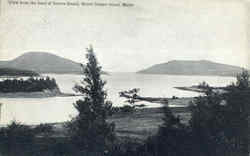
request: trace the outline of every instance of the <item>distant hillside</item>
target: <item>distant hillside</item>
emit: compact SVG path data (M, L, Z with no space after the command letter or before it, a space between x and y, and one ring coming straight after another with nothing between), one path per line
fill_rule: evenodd
M0 76L39 76L39 74L35 72L27 70L23 70L11 68L0 68Z
M137 72L137 73L144 74L160 74L179 75L209 75L228 76L234 76L238 73L242 71L242 68L235 66L217 63L205 60L195 61L185 61L176 60L172 61L168 61L170 62L154 65L148 68Z
M65 58L60 57L50 53L42 52L28 52L12 60L8 61L0 61L0 68L14 68L24 70L31 70L40 73L55 73L62 74L67 73L80 74L82 69L81 70L80 63L75 62Z

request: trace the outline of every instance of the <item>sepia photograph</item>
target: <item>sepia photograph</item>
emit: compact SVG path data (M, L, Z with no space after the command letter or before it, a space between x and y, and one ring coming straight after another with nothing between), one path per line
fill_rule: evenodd
M249 147L250 78L250 0L143 0L0 0L0 156L249 156Z

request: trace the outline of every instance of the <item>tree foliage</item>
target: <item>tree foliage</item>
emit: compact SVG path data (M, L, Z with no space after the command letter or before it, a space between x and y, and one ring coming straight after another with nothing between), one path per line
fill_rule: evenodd
M112 103L107 100L107 93L104 88L106 82L102 80L101 75L101 67L98 63L92 47L87 49L87 53L86 57L88 61L85 68L83 68L83 79L80 85L79 84L75 86L75 90L81 93L83 99L77 100L74 106L78 112L78 116L75 117L69 125L71 137L73 142L81 149L86 152L104 152L108 145L111 144L114 139L114 124L110 124L106 122L106 120L112 109Z
M249 110L250 98L249 77L248 72L244 71L237 76L237 83L226 87L226 92L220 93L209 90L207 91L205 96L197 97L192 103L190 107L191 109L191 115L190 126L192 130L194 140L197 144L203 155L213 156L220 155L229 155L233 156L240 155L248 156L248 124Z
M119 92L119 96L124 98L126 99L125 102L128 103L120 107L116 107L117 111L116 109L116 112L128 113L132 113L135 112L138 108L142 108L146 106L145 104L137 104L135 103L141 102L140 96L138 94L140 90L139 88L136 88L132 89L124 91Z
M44 78L37 78L31 77L26 80L22 79L9 79L1 81L0 82L0 92L4 93L17 92L38 92L43 91L47 89L49 90L58 89L58 86L54 78L52 78L52 79L48 77Z
M34 141L35 135L35 134L32 129L28 126L21 124L15 121L14 121L8 125L7 126L0 129L0 141L1 139L0 146L0 154L13 155L13 156L20 152L22 153L24 151L29 151L31 152L30 148Z

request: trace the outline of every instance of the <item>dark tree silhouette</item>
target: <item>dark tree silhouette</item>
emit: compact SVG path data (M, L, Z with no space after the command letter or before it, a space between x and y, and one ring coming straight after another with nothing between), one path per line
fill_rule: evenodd
M248 125L250 105L250 86L249 77L250 79L249 73L245 70L244 69L242 73L237 75L237 80L236 84L229 86L228 92L224 95L226 102L227 109L226 112L226 131L227 129L226 134L231 141L231 143L239 156L248 156L249 154L248 146L249 142L249 132Z
M237 76L237 80L236 84L231 85L225 88L226 92L220 93L213 92L212 90L208 90L205 96L196 98L190 107L191 109L191 117L190 124L192 131L194 139L198 146L198 149L201 149L202 155L213 156L219 156L223 155L232 156L247 156L249 152L248 151L248 121L250 105L250 96L249 76L247 71L243 71L242 73Z
M99 66L95 55L92 47L87 49L87 53L86 57L88 62L87 61L86 67L83 68L83 80L81 81L81 85L77 85L74 87L76 91L82 93L83 99L77 101L74 105L78 112L78 116L69 124L69 128L73 143L74 143L83 151L90 155L93 153L103 153L113 141L115 137L114 132L114 124L110 124L106 122L107 117L112 109L112 103L109 101L107 101L107 93L104 88L106 82L101 79L101 66Z
M121 107L119 107L119 111L122 112L127 113L131 113L135 111L139 108L142 108L146 106L145 104L141 104L137 105L136 103L141 101L141 100L137 98L139 97L138 93L140 90L139 88L135 88L133 89L119 92L119 96L127 99L124 101L129 104L127 104Z
M28 155L33 151L29 149L32 147L35 138L35 134L29 126L21 124L15 121L14 121L5 127L0 128L0 141L1 139L0 146L0 154L12 156L19 155Z
M0 82L0 93L20 92L40 92L46 90L48 90L59 89L57 84L54 78L52 78L52 79L48 77L44 78L37 78L31 77L26 80L20 79L8 79L1 81Z

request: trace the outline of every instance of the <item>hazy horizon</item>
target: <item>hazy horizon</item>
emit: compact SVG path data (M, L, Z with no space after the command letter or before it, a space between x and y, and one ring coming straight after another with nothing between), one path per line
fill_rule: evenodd
M215 63L223 64L225 63L217 62L210 60L206 59L194 60L183 59L181 60L170 60L166 62L161 62L154 64L150 66L146 66L143 68L136 71L108 71L103 68L104 71L111 73L134 73L139 71L142 70L146 69L154 65L162 64L172 61L207 61ZM14 59L19 57L25 54L32 53L46 53L58 56L58 55L55 54L50 52L34 51L32 52L28 52L24 53L19 56L16 57L12 59L6 60L0 60L1 61L10 61L14 60ZM84 63L84 61L80 62L75 61L65 57L61 56L59 56L59 57L73 61L77 63ZM235 66L243 68L245 67L243 67L235 65L232 66ZM224 64L226 65L231 65L229 64ZM249 68L246 68L247 69L249 70ZM102 66L101 63L100 65Z
M112 72L134 72L151 66L155 64L164 63L173 60L207 60L219 63L238 66L246 68L250 68L249 43L249 27L249 1L226 0L196 0L178 1L164 0L152 1L126 0L126 2L134 3L134 7L121 7L117 8L107 7L85 7L81 8L67 7L58 7L54 8L42 7L33 8L30 6L23 7L9 6L6 2L2 2L0 32L1 37L0 48L0 60L8 60L13 59L27 52L35 51L47 52L78 62L83 62L85 55L85 48L92 43L99 61L104 70ZM100 2L104 0L96 0Z

